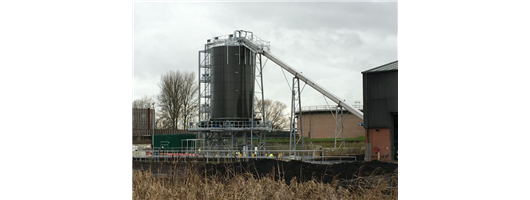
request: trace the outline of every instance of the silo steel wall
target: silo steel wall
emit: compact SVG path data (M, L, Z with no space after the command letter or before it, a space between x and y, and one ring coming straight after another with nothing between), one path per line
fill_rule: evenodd
M220 46L211 48L210 58L212 67L211 70L212 85L211 83L212 104L211 106L212 110L211 114L213 120L247 120L251 118L253 106L255 54L244 46Z

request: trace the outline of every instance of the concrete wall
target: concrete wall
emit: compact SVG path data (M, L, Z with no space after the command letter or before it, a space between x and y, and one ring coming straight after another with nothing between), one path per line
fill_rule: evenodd
M335 130L335 120L332 115L330 111L318 112L302 112L302 128L304 137L317 138L334 138ZM358 125L359 122L363 122L363 120L352 114L348 114L344 111L344 138L353 138L365 135L365 130L363 127ZM342 138L342 134L338 134L337 138ZM340 122L337 130L338 132L340 129ZM297 126L300 127L300 122ZM300 129L297 133L300 134Z

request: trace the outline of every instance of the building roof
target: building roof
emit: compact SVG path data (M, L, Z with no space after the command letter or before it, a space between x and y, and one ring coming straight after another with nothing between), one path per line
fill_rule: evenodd
M398 69L398 62L396 59L396 61L385 64L381 66L370 69L362 72L363 74L366 73L387 72L385 71L397 71Z

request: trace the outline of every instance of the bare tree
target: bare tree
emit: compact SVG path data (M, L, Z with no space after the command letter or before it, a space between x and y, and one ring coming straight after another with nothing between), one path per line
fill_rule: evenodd
M181 73L179 72L170 71L161 76L159 87L161 91L158 97L159 102L162 109L160 119L165 122L162 123L164 128L177 129L178 119L180 115L181 109L181 104L179 96L178 96L181 91L183 82Z
M132 108L151 108L151 103L155 101L155 98L152 96L148 96L146 95L142 97L142 98L134 100L132 104Z
M273 131L274 130L281 130L287 127L289 123L289 119L288 116L286 116L284 112L287 107L286 105L278 101L273 101L265 98L264 102L265 116L266 114L267 121L271 123ZM257 109L261 109L262 101L258 100L255 107ZM258 116L261 117L263 116Z
M197 96L198 86L195 80L195 72L188 72L170 71L161 76L159 87L161 91L158 97L159 104L161 108L160 117L157 121L157 127L169 129L187 128L189 120L198 107L197 102Z
M183 128L186 129L188 128L188 123L190 119L197 115L198 109L198 104L197 93L199 88L196 81L196 76L194 72L185 72L183 75L183 81L182 90L180 94L182 105L181 119L183 123Z
M169 129L171 126L171 124L167 117L163 117L164 115L165 114L161 111L157 111L156 113L157 113L155 117L155 128L158 129Z

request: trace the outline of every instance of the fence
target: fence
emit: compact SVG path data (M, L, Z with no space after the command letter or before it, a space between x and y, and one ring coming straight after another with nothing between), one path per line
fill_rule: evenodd
M167 129L155 129L155 135L159 135L176 134L180 134L189 133L189 131L187 130L168 129ZM133 136L151 136L151 135L153 131L151 128L151 130L147 129L133 129Z
M248 150L244 151L238 150L203 150L193 147L183 147L179 148L155 148L151 150L139 152L133 152L133 160L138 161L202 161L211 162L209 161L218 162L230 162L247 161L253 159L266 159L289 160L299 160L307 162L315 163L351 161L357 161L356 156L325 156L323 150L297 150L296 152L287 150Z

